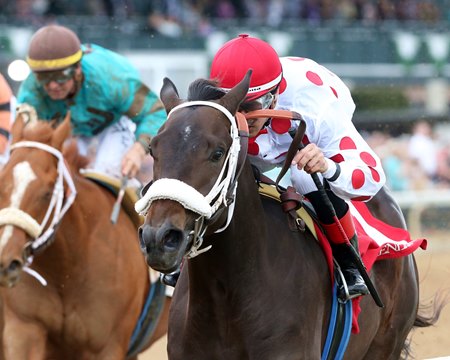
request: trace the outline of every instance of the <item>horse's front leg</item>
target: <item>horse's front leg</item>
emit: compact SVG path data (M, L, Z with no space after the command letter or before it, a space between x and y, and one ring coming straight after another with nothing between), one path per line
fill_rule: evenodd
M42 360L46 359L46 348L47 334L45 330L37 323L24 322L13 315L6 314L2 337L4 357L5 360Z

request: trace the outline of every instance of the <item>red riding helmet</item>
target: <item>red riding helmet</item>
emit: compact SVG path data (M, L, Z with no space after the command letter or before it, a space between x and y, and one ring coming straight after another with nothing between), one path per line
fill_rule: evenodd
M240 34L237 38L230 40L221 47L216 54L212 62L210 74L210 79L217 79L221 87L225 90L229 90L242 80L249 68L253 70L249 89L247 99L252 100L262 96L275 86L280 84L279 92L282 93L286 87L286 83L282 73L282 67L277 53L267 42L250 36L246 34Z
M80 61L82 54L80 41L77 35L71 30L65 27L56 25L51 25L40 28L34 35L31 40L27 57L27 61L32 71L52 71L64 69Z

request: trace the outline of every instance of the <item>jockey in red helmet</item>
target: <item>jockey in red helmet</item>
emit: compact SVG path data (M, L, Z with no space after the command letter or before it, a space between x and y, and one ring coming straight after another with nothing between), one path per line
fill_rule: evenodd
M279 86L279 93L282 93L286 87L286 81L283 77L283 69L277 53L270 45L261 40L242 34L239 37L228 42L216 53L211 66L210 77L212 78L219 79L221 87L225 90L229 90L237 84L245 75L249 68L253 69L247 100L253 100L260 97Z
M328 236L334 256L340 265L346 280L350 297L368 294L368 288L349 254L349 249L337 225L324 206L317 188L309 174L318 173L348 238L353 246L357 248L357 238L347 200L370 200L385 184L385 177L380 160L356 130L352 122L352 118L355 106L348 88L334 73L310 59L294 57L279 58L275 50L267 43L257 38L242 34L223 45L216 54L212 62L210 78L218 80L220 87L226 91L236 85L244 76L249 68L253 70L247 101L241 107L242 112L264 108L274 108L295 111L302 115L307 125L304 141L308 144L295 155L291 167L291 181L298 192L304 195L312 204ZM292 139L290 133L299 126L296 122L281 122L276 119L259 118L249 120L250 137L249 153L252 163L264 171L282 165Z

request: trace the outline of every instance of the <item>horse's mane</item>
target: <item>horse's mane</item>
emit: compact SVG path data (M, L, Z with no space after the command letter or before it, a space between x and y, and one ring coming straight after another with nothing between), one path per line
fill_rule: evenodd
M200 78L192 82L189 87L188 92L188 101L203 100L207 101L219 99L224 96L226 92L218 86L218 81L205 79Z
M70 140L65 143L63 147L63 151L62 152L64 157L74 172L78 172L82 168L86 168L89 163L89 158L80 154L79 153L77 144L75 140Z
M188 94L188 101L202 100L206 101L210 101L217 100L223 97L227 93L217 85L219 84L218 80L209 80L200 78L191 83L189 87ZM252 101L248 102L248 101L240 104L239 111L246 111L248 112L253 110L260 109L257 102Z

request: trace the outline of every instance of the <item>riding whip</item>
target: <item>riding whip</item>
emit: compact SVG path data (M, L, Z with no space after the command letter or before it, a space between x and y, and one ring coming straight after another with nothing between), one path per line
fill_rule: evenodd
M335 223L346 240L345 245L348 247L352 260L357 267L367 286L375 302L379 307L383 308L384 305L381 299L375 286L371 280L368 274L364 264L361 259L359 255L351 244L337 216L336 212L332 203L329 198L321 181L317 173L312 173L311 176L320 194L324 204L329 211ZM301 141L297 145L299 151L305 147Z
M118 194L117 198L113 207L113 208L110 219L112 224L116 224L119 214L121 206L122 201L124 196L128 181L128 176L123 176L121 180L121 185Z

